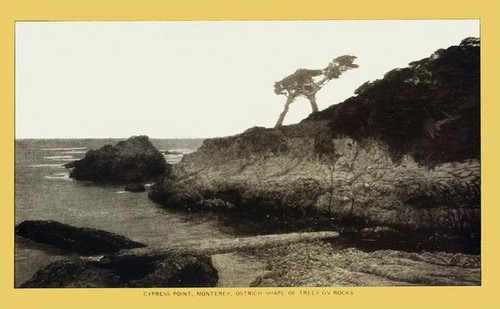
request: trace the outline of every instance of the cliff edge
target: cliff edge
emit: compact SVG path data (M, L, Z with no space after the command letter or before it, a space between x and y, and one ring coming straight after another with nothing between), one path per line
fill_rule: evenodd
M270 216L281 216L285 214L299 218L306 216L322 217L340 223L386 228L431 239L452 239L479 246L480 222L480 126L479 39L467 38L460 45L437 51L429 57L412 63L407 68L391 70L382 80L365 83L356 92L356 96L322 111L311 115L299 124L272 129L255 127L235 136L205 140L200 150L184 157L179 164L173 165L169 173L152 187L149 194L151 199L168 207L223 210L230 209Z

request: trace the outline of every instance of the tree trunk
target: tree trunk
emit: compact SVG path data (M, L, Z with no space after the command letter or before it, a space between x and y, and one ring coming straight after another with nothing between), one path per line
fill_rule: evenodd
M284 109L280 115L277 122L275 126L275 128L281 127L283 123L285 116L289 109L290 104L293 102L294 98L295 97L290 96L288 98L287 96L287 101L286 101Z
M313 112L317 112L319 111L318 106L316 102L316 99L314 93L313 95L309 95L308 98L311 104L312 112L315 113Z
M339 233L332 231L321 231L317 232L291 233L287 234L263 235L248 237L229 239L216 239L194 242L187 242L165 248L140 248L127 250L123 250L113 255L103 257L100 262L105 262L117 261L140 256L145 257L167 257L172 254L200 255L204 254L208 255L221 254L249 249L253 249L269 247L280 245L324 239L332 239L338 237Z

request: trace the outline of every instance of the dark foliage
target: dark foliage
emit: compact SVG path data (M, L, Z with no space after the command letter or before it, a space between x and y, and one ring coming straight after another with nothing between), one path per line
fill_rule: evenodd
M393 159L398 159L405 154L412 154L419 163L431 165L442 162L459 161L471 158L478 158L480 154L480 54L479 39L467 38L460 45L437 51L429 57L412 63L406 68L393 70L387 73L383 79L363 84L356 92L358 95L318 113L312 115L306 120L323 119L331 120L330 125L333 135L347 135L357 139L373 137L387 143Z
M299 89L305 84L312 82L311 78L321 75L323 72L323 70L305 69L297 69L294 73L275 83L274 88L275 86L275 94L282 94L282 92L286 90L290 93Z

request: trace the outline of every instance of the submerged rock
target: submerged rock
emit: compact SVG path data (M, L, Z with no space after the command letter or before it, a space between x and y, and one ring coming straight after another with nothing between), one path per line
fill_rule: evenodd
M66 168L73 168L69 176L77 180L115 183L127 183L142 182L156 179L156 178L167 170L168 166L163 155L152 145L147 136L134 136L124 141L118 142L115 146L107 145L97 150L92 150L88 151L83 159L71 162L65 165Z
M51 245L66 251L75 252L87 255L109 253L117 252L123 249L129 249L143 247L147 245L133 241L123 236L101 230L90 228L81 228L68 225L55 221L45 221L37 220L35 221L25 221L16 226L15 233L20 236L27 238L35 242Z
M371 227L363 228L360 232L360 236L362 240L385 241L396 241L404 239L405 235L403 235L399 232L397 230L386 227L376 226L378 227Z
M30 279L23 283L20 287L25 288L51 288L78 287L82 288L91 287L101 288L110 287L214 287L218 281L217 271L212 264L210 256L173 255L166 258L132 257L125 260L105 262L82 260L66 260L54 262L41 269Z
M125 191L132 192L145 192L146 190L145 186L141 184L128 184L124 189Z

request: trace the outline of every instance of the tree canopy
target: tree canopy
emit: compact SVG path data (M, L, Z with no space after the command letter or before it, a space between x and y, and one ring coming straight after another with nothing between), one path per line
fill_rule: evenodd
M385 74L384 78L363 84L354 93L358 95L310 116L309 120L328 120L332 136L349 136L360 141L366 139L376 139L385 142L394 160L399 160L408 153L419 163L431 166L440 163L466 160L480 157L481 129L480 131L481 97L480 42L478 38L466 38L458 45L438 50L427 57L410 63L408 67L394 69Z
M358 65L353 62L358 57L349 55L344 55L334 59L323 69L298 69L292 74L284 78L280 81L275 82L274 87L274 92L278 95L285 95L287 99L284 110L281 114L275 127L281 126L290 104L298 97L302 96L306 98L310 101L313 113L318 111L315 95L328 81L339 78L342 73L353 68L358 68Z

